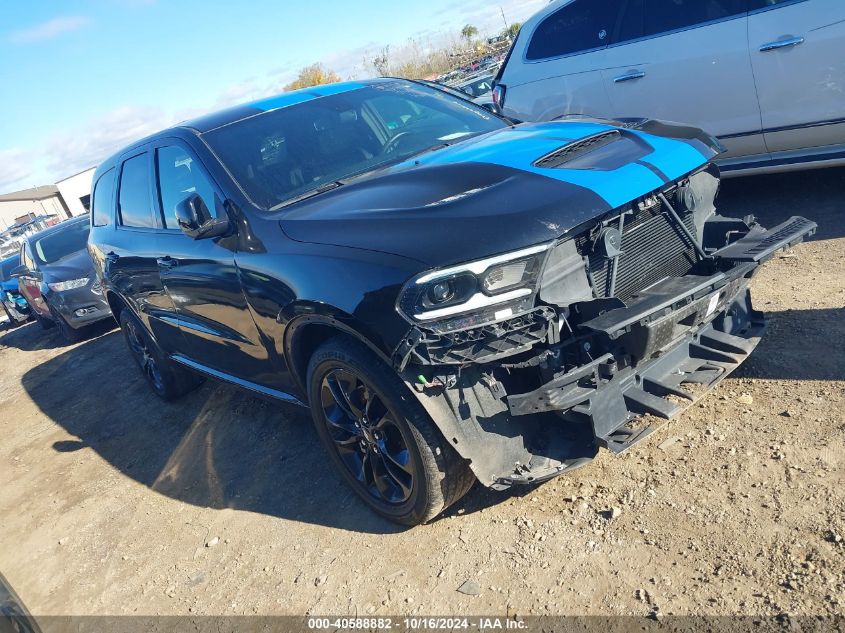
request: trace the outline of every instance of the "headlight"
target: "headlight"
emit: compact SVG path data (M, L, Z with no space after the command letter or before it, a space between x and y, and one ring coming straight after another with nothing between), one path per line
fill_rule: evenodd
M81 278L60 282L51 283L47 285L52 291L60 292L83 287L89 282L89 278Z
M403 288L397 306L401 313L413 321L428 322L471 313L480 317L471 321L477 322L498 320L512 316L515 303L521 304L533 297L541 269L550 245L546 244L437 271L426 273L412 280ZM473 325L462 319L462 325Z

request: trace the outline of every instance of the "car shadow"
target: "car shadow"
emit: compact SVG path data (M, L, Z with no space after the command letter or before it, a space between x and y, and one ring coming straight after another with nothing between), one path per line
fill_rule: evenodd
M93 450L121 473L168 497L201 507L237 509L354 531L390 534L403 529L373 514L336 475L312 429L309 412L306 408L263 400L241 390L210 380L193 392L175 402L165 403L153 395L126 350L122 334L118 331L86 341L29 370L22 378L23 387L40 410L77 439L56 441L52 448L58 452ZM33 330L28 335L36 339L42 332ZM38 344L19 342L24 349Z
M62 338L57 328L44 329L36 321L29 321L11 329L5 330L0 337L0 347L14 347L24 351L32 351L64 348L74 344L67 344ZM88 340L102 335L107 332L116 328L116 323L112 318L108 318L83 328L79 330L80 341Z
M739 377L769 379L835 381L845 381L845 311L845 307L813 310L790 310L766 313L769 328L758 346L733 375Z
M771 228L795 215L801 215L818 223L818 232L809 240L826 240L845 236L845 168L828 168L815 170L741 177L723 180L717 202L718 213L725 216L738 217L753 214L764 227Z

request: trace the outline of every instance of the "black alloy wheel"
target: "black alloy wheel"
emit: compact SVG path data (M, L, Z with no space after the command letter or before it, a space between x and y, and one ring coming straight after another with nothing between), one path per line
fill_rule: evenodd
M338 368L329 371L322 379L320 398L325 421L329 427L329 434L341 459L352 475L374 498L389 504L403 503L410 498L414 484L414 468L411 462L411 454L401 431L383 401L365 379L350 369Z
M141 335L133 318L126 321L124 330L129 348L135 360L141 369L150 384L157 393L164 393L164 381L162 375L155 357L151 350L151 344L147 342L147 337Z
M311 356L307 374L308 397L315 429L332 462L342 477L371 509L387 519L405 525L416 525L427 522L463 496L476 480L467 463L452 447L397 373L364 344L347 336L339 335L323 343Z
M147 382L157 395L165 400L171 400L181 396L197 387L202 381L202 377L170 360L166 354L161 350L154 339L146 332L138 319L127 309L122 309L119 314L119 322L131 354L136 363L140 368Z

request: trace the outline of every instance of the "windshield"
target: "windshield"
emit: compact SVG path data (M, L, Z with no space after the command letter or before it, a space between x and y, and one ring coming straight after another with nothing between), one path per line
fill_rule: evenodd
M88 222L74 222L35 241L34 250L39 261L43 264L49 264L86 248L90 226Z
M312 192L321 191L349 177L402 161L424 151L505 127L506 123L483 109L464 100L421 85L399 81L369 86L287 107L235 122L204 134L204 138L224 163L254 203L270 209Z
M11 271L15 268L19 266L20 259L18 254L13 256L0 262L0 281L4 282L11 280Z

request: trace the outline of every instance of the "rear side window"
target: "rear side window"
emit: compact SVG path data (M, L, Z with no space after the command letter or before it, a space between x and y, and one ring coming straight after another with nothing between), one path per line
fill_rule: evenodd
M695 27L702 24L732 17L746 13L746 0L629 0L618 31L615 41L620 42L643 37L653 36L673 31Z
M155 228L150 193L150 173L148 161L148 155L144 153L130 158L123 163L120 181L119 200L119 209L121 224L128 227Z
M112 168L103 174L98 180L94 187L93 196L92 224L95 226L106 226L110 224L112 215L112 207L114 200L114 182L115 170Z
M183 149L177 146L167 146L159 148L156 152L157 168L160 201L164 216L165 227L173 229L179 228L176 220L175 211L177 205L186 198L194 193L198 194L207 208L213 215L215 207L215 199L214 188L195 160Z
M620 10L621 0L576 0L547 17L538 25L531 37L526 53L526 60L539 60L571 54L606 46Z

